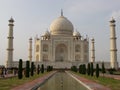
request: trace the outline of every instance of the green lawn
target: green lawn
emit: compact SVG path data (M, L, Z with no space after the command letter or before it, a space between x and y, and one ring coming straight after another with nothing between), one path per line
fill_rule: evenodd
M120 80L112 79L114 78L101 77L101 76L98 78L97 79L94 75L93 77L86 75L82 75L78 73L74 73L82 77L84 77L88 79L92 80L98 83L108 87L112 89L113 90L120 90Z
M9 90L14 87L25 83L33 80L37 78L42 77L42 76L47 74L47 72L46 72L43 74L40 73L38 76L37 74L32 77L28 78L23 77L23 79L18 79L18 77L7 78L5 79L0 79L0 90Z

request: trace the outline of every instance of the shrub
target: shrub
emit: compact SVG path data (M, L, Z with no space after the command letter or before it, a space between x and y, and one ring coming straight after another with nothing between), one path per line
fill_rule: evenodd
M111 68L107 70L110 72L108 73L113 74L113 72L117 71L113 68Z

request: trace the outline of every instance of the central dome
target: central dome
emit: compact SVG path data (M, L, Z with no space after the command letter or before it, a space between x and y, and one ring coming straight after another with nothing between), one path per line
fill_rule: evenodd
M50 31L52 35L72 35L73 34L73 30L74 28L71 22L65 17L61 14L61 16L56 19L51 23L50 27Z

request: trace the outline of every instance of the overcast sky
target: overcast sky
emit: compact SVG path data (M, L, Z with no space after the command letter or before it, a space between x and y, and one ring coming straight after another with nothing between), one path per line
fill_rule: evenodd
M8 26L8 20L10 19L11 15L15 21L14 24L15 24L14 29L14 61L18 61L21 57L24 61L28 59L28 42L30 37L34 38L37 33L39 37L40 36L48 29L50 25L53 20L60 16L60 10L63 9L64 15L66 17L71 21L74 26L74 30L78 30L79 31L81 35L85 37L87 34L89 38L95 37L96 61L109 61L110 59L110 52L109 54L110 48L110 44L109 46L110 41L109 37L110 33L109 26L109 21L111 17L114 17L116 21L116 30L117 38L118 60L120 63L120 30L120 0L0 0L0 65L5 64L6 60L7 51L6 50L7 46ZM90 46L91 42L89 42Z

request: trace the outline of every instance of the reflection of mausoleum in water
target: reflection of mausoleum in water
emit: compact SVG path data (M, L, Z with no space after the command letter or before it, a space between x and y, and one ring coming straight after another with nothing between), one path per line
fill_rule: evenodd
M74 31L74 28L72 23L65 17L64 17L62 12L61 11L61 16L56 19L51 23L50 27L50 31L46 31L41 37L41 38L36 37L35 42L35 58L36 62L39 62L44 63L48 65L51 64L55 67L58 68L56 67L64 68L71 67L72 64L79 63L88 63L89 59L89 43L87 37L85 39L81 37L80 33L78 31Z

